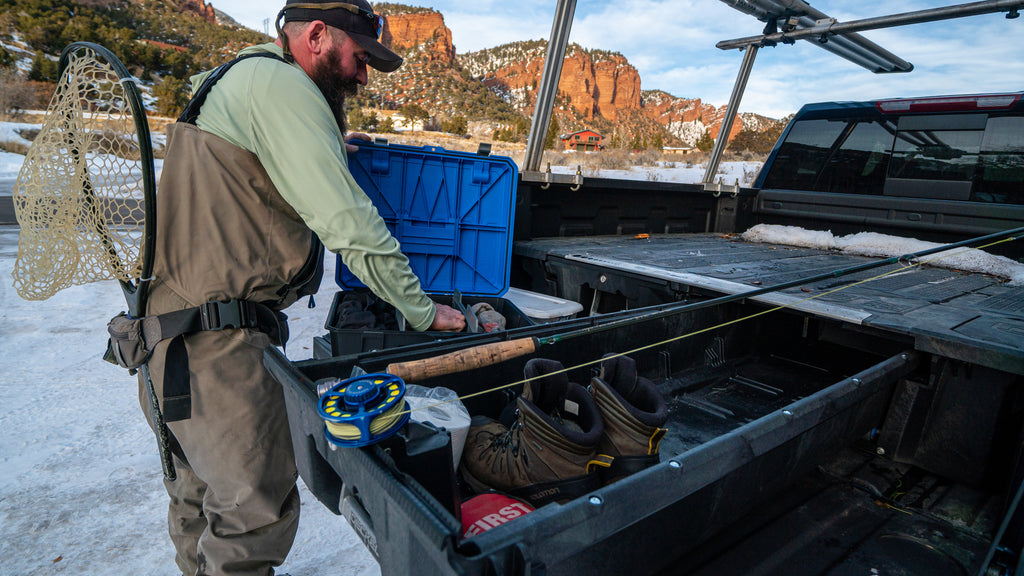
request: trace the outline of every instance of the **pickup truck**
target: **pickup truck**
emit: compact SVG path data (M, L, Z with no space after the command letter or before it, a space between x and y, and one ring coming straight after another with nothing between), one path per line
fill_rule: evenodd
M516 181L510 286L579 303L584 311L572 319L339 355L326 337L316 339L316 359L292 363L272 348L264 361L284 387L300 475L322 504L348 520L387 574L660 574L669 575L1022 574L1024 539L1024 286L990 273L942 267L940 263L857 255L831 248L748 241L742 233L758 225L846 234L875 231L894 244L900 237L950 243L1024 226L1024 104L1021 93L807 105L795 116L770 155L753 187L711 194L698 185L587 178L583 183ZM551 504L467 539L457 516L463 490L457 477L429 457L437 446L412 424L385 442L358 448L336 448L326 439L319 411L317 384L362 370L381 373L388 365L525 337L548 343L529 356L415 382L466 393L519 380L529 357L553 358L572 368L570 380L588 383L593 361L608 352L628 352L667 401L669 415L658 464L570 501ZM494 393L463 399L470 414L497 417L509 399L506 393ZM985 250L1021 267L1024 242L996 242Z

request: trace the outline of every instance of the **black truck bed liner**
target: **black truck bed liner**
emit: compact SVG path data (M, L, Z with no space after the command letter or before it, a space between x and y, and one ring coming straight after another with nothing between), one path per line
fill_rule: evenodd
M984 556L992 537L990 527L998 523L1004 500L974 489L946 482L940 478L877 456L870 446L855 444L787 487L777 497L660 573L659 576L716 576L726 574L756 574L766 576L851 576L876 573L906 576L968 576Z

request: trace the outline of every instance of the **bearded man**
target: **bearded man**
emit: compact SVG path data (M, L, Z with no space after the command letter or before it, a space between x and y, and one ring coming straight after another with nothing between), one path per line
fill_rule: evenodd
M365 0L338 2L288 2L277 18L278 41L244 49L233 62L192 78L193 97L179 121L170 127L157 200L157 240L147 316L199 310L202 327L161 340L149 361L149 370L169 432L176 478L164 482L170 498L168 522L178 568L185 574L270 576L291 549L299 518L297 476L281 387L262 366L263 350L288 338L283 309L302 296L315 292L322 276L323 247L340 254L344 263L376 294L396 307L415 330L460 330L466 322L459 311L430 301L379 214L349 173L346 152L344 99L367 81L367 65L386 73L398 69L403 59L378 42L384 21ZM140 377L140 400L152 425L154 418Z

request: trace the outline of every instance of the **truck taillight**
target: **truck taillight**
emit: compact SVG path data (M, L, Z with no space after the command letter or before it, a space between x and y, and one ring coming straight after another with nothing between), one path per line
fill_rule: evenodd
M912 112L941 112L972 111L1007 109L1012 107L1020 101L1024 93L1015 93L1011 94L994 94L907 99L889 100L878 101L875 106L883 113Z

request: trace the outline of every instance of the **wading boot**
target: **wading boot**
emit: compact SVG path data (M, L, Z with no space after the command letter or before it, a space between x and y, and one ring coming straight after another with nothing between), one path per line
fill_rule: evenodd
M566 373L550 374L562 369L562 365L554 360L532 359L525 367L526 378L541 377L526 383L523 393L514 402L514 409L506 409L500 422L480 415L472 419L461 464L462 477L478 493L495 490L523 499L536 507L555 501L565 502L600 487L601 481L597 473L598 468L608 466L610 460L597 454L597 445L604 431L600 415L592 397L582 385L569 382Z
M614 458L611 465L604 473L607 482L612 482L635 472L657 464L659 460L658 448L666 431L663 427L667 420L667 407L664 399L651 381L638 375L634 359L624 356L606 358L602 361L600 373L591 380L592 390L604 424L604 432L599 444L599 452Z

